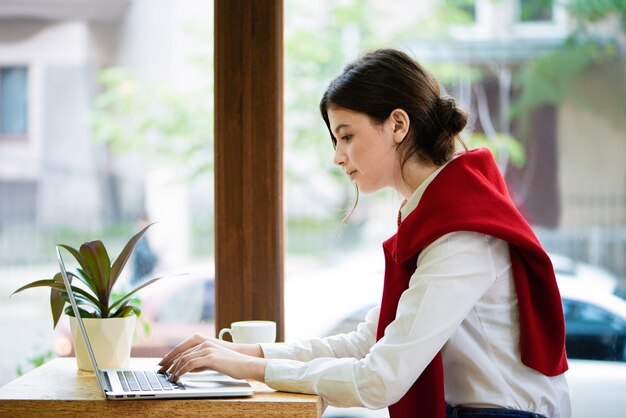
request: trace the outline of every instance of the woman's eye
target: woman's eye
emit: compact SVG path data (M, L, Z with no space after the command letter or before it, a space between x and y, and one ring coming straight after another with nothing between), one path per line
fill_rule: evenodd
M352 135L345 135L341 137L342 140L346 142L348 142L352 137Z

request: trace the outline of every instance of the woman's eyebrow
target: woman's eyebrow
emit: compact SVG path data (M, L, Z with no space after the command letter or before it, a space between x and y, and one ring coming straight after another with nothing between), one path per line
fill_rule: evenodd
M334 131L335 131L336 134L339 134L339 131L343 128L349 127L351 125L345 124L341 124L337 126Z

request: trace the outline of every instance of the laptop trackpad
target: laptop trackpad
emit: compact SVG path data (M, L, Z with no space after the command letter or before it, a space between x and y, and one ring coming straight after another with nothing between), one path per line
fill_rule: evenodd
M212 371L204 371L206 372L188 373L179 378L179 381L188 389L205 389L230 386L234 383L239 384L243 383L247 384L245 380L238 380L222 374Z

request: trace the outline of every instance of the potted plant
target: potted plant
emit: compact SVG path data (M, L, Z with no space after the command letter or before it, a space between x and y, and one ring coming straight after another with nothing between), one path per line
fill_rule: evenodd
M154 278L139 285L126 293L115 293L113 289L135 247L152 223L132 237L126 244L116 259L112 263L104 244L99 240L85 242L77 249L65 244L59 244L74 257L79 265L75 272L68 270L68 276L82 317L99 366L103 368L113 368L124 367L128 365L136 321L141 312L137 299L133 297L137 291L161 279ZM93 370L64 285L60 271L51 279L37 280L19 288L13 294L36 287L51 287L50 303L53 320L53 327L56 328L65 306L65 312L70 318L70 324L78 368L84 370ZM74 286L74 278L81 282L81 286Z

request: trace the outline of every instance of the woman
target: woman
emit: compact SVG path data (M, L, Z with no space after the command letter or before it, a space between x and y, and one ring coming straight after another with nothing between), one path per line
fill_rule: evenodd
M161 362L162 370L169 370L176 378L188 371L214 369L236 377L257 379L278 390L319 394L331 405L342 406L389 407L391 417L570 417L568 387L563 374L567 368L564 346L564 325L559 293L551 264L532 231L513 204L491 154L483 149L455 153L455 143L468 118L449 96L441 96L438 83L425 69L401 51L387 49L371 52L346 67L341 75L330 84L319 105L335 148L334 163L343 169L360 191L370 193L386 187L395 188L405 199L398 215L398 232L383 244L386 262L384 288L381 305L369 312L358 330L349 334L286 344L239 345L196 335L172 350Z

